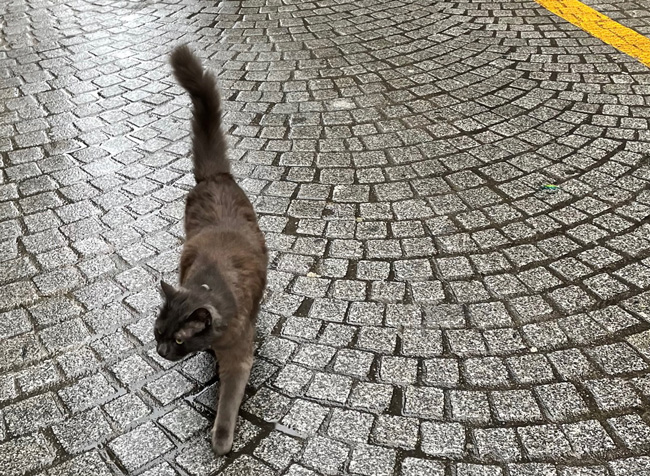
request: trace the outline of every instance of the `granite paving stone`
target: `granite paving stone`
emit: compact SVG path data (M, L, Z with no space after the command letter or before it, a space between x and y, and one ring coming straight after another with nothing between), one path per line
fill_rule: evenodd
M650 444L650 426L637 414L629 414L607 420L609 425L628 448L634 451L644 451Z
M160 428L156 427L153 423L148 422L116 438L109 442L108 446L124 466L125 466L130 472L173 448L173 444Z
M185 405L176 408L158 420L159 424L166 429L181 441L185 441L195 434L210 426L210 422L198 412L189 406Z
M517 429L518 434L526 451L531 457L539 459L547 459L556 460L560 459L572 449L568 439L558 427L554 425L535 425L537 426L521 427Z
M422 450L428 455L436 457L457 458L462 457L465 451L466 437L465 430L461 424L457 423L424 422L421 426L421 433L422 437L421 444Z
M98 403L108 399L115 394L115 389L101 373L99 373L80 379L77 383L59 390L57 393L67 408L74 413L78 411L93 407Z
M194 476L206 476L220 469L224 463L223 458L216 458L211 449L209 441L205 440L198 440L195 444L187 446L176 456L175 461L178 465L190 474Z
M72 459L49 470L47 474L53 476L72 476L83 471L90 471L98 476L110 476L111 474L109 467L105 461L103 460L98 451L94 450L82 454ZM171 476L172 473L166 473ZM162 475L163 473L158 473Z
M53 432L57 440L68 453L75 454L91 448L106 439L112 434L112 430L107 420L99 409L95 408L78 414L64 422L53 427Z
M338 472L348 458L349 448L344 444L328 438L316 436L306 446L302 456L302 461L307 465L325 474L338 474Z
M27 472L42 469L52 464L56 456L55 450L42 433L33 433L35 434L18 437L0 444L0 465L7 474L12 476L25 474Z
M302 448L302 443L298 440L287 435L277 432L273 432L263 439L254 451L254 455L277 469L284 470L291 462L297 458Z
M562 426L563 431L567 437L574 451L581 455L596 455L600 453L605 453L615 447L614 443L600 423L594 420L588 420L579 422L567 424Z
M473 431L473 435L476 446L476 451L480 457L486 461L494 461L501 462L516 461L520 460L522 454L515 432L512 428L485 428L483 429L477 429Z
M51 392L49 392L26 399L12 405L7 406L4 410L4 420L10 435L20 435L32 432L40 428L47 427L62 420L64 415Z
M395 465L396 455L396 451L394 450L371 445L359 445L353 451L349 466L350 470L353 474L358 474L366 476L389 476L393 474Z
M405 476L419 476L423 475L440 476L444 476L444 467L442 463L428 460L409 457L406 457L402 463L401 468L401 474Z

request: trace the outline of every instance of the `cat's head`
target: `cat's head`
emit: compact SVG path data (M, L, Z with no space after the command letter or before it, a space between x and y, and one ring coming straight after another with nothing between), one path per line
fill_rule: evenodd
M165 302L156 320L154 330L158 354L164 358L173 361L179 360L192 353L209 349L216 339L221 336L225 328L225 317L218 311L214 293L207 287L195 289L181 288L177 289L161 280L162 294Z

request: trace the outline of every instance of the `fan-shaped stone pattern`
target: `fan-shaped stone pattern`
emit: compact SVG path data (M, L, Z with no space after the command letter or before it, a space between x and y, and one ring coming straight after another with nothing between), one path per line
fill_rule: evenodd
M2 181L0 185L0 337L0 466L3 474L128 474L278 474L635 475L650 471L648 409L650 397L650 260L647 68L529 2L221 2L58 2L54 5L28 1L1 5L7 51L0 59ZM170 76L165 58L173 45L190 42L220 79L235 174L253 199L272 254L268 290L259 319L257 356L231 459L214 459L206 440L218 389L211 356L201 354L174 365L156 356L151 329L158 301L157 278L175 279L181 242L184 195L193 183L188 155L189 101ZM641 32L646 18L611 2L589 3Z

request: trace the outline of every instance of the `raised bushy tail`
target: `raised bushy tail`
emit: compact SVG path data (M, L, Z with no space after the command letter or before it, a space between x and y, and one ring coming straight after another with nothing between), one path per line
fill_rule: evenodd
M174 75L181 86L190 94L193 105L193 117L192 121L194 174L198 182L220 173L230 173L230 166L227 156L227 146L225 137L221 129L221 101L214 76L204 70L199 59L191 51L186 44L176 48L171 54L170 61Z

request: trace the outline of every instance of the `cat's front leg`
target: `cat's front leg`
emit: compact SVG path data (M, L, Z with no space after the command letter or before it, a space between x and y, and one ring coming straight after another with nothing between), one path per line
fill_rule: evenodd
M232 355L217 355L219 366L220 384L216 418L212 430L212 449L218 455L224 455L231 451L234 435L235 426L240 406L250 374L252 363L252 355L238 358Z

